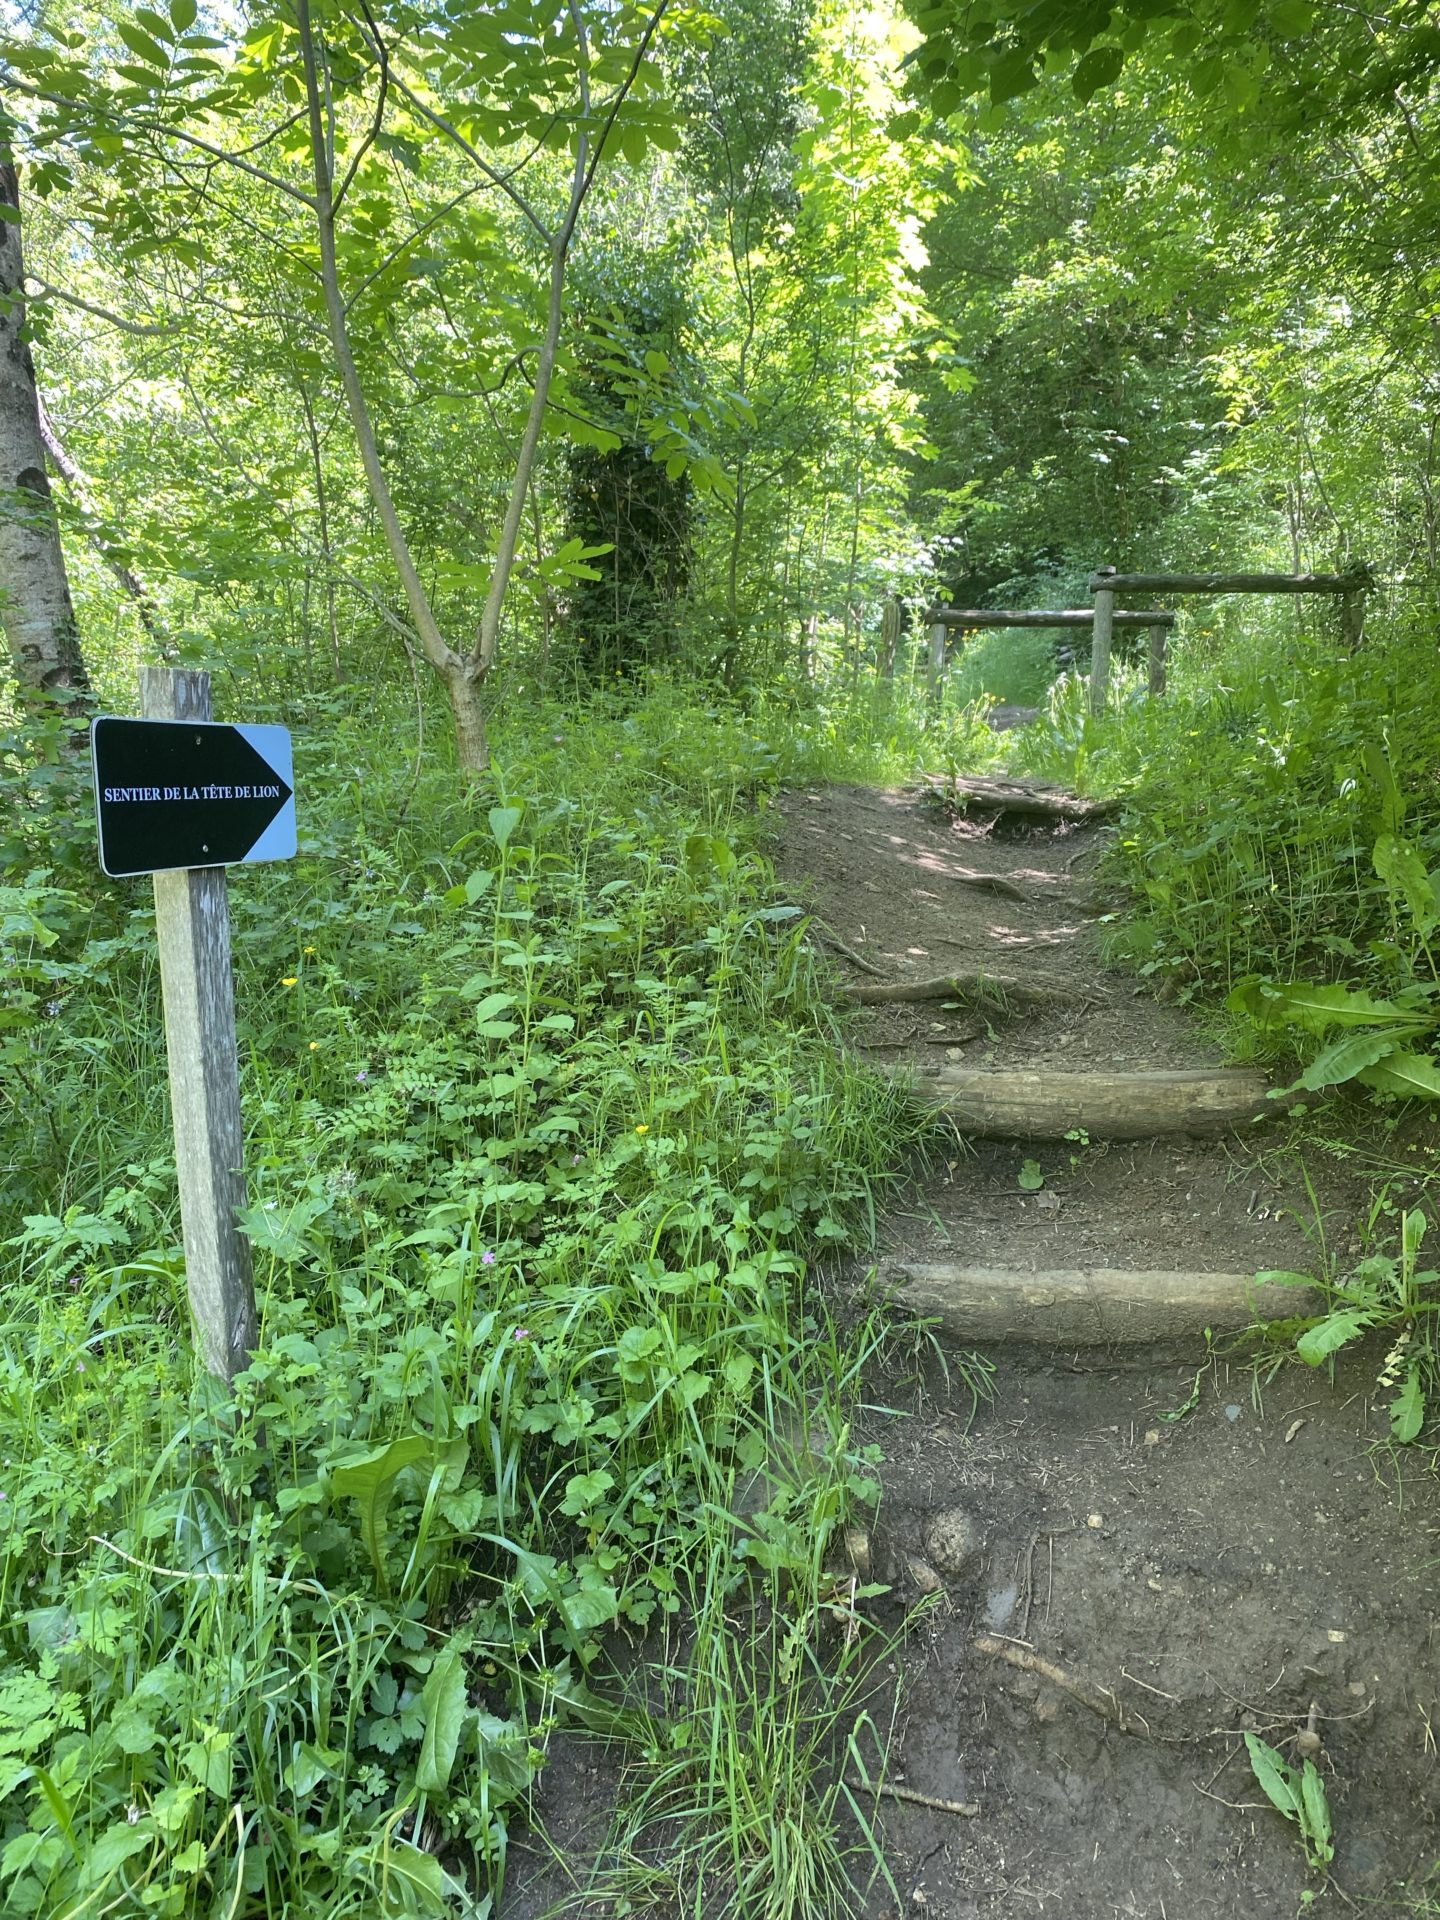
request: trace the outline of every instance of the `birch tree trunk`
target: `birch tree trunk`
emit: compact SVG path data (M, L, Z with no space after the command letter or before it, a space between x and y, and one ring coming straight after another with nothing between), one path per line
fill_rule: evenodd
M27 336L18 177L10 154L0 149L0 615L22 704L35 708L57 698L89 703L90 685L83 659L46 466L35 371Z

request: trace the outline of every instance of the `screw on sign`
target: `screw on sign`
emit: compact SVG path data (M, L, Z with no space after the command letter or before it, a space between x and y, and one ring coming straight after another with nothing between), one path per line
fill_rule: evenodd
M92 727L100 865L109 876L153 875L186 1278L201 1365L226 1386L245 1365L258 1337L249 1244L236 1222L245 1190L226 866L293 857L296 843L291 742L283 726L213 724L208 673L146 668L140 674L143 719L103 716Z

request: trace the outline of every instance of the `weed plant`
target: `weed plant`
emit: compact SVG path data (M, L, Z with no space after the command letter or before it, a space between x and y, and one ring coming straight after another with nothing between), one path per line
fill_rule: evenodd
M0 1905L7 1915L482 1916L503 1888L508 1838L563 1723L665 1749L653 1792L665 1795L721 1734L733 1743L720 1791L755 1815L727 1841L738 1909L799 1914L844 1850L827 1839L838 1790L803 1783L818 1761L788 1689L741 1713L726 1606L756 1573L812 1596L802 1631L776 1611L774 1651L824 1685L815 1617L825 1541L866 1478L841 1437L847 1368L805 1292L806 1259L868 1223L877 1193L916 1135L903 1100L839 1052L801 911L777 886L764 854L768 801L782 779L892 772L972 720L927 716L891 687L832 709L818 696L755 721L666 689L509 717L487 786L459 800L449 767L410 760L386 724L330 706L313 732L296 724L303 853L290 867L249 870L231 888L260 1344L229 1405L195 1376L178 1239L149 888L94 875L82 767L12 741L5 766L0 1162L5 1274L0 1376ZM700 1649L689 1706L642 1714L610 1684L615 1635L651 1636L670 1623ZM761 1801L746 1772L764 1753L790 1784L786 1909L752 1855ZM828 1419L827 1465L768 1469L777 1425ZM734 1487L765 1471L765 1500L736 1518Z

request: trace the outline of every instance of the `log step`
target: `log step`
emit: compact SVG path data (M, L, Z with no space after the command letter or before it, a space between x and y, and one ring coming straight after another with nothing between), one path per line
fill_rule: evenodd
M975 811L999 814L1009 813L1040 820L1081 822L1107 817L1118 808L1119 800L1087 800L1066 792L1052 783L992 778L926 774L921 777L926 789L959 812Z
M878 1280L916 1314L938 1318L949 1331L976 1345L1025 1342L1064 1347L1161 1345L1179 1338L1201 1340L1207 1332L1236 1333L1257 1322L1317 1316L1325 1312L1323 1298L1316 1289L1278 1283L1247 1274L1154 1270L1068 1269L1028 1272L889 1257L879 1261Z
M1059 1139L1078 1129L1094 1138L1135 1139L1178 1133L1215 1133L1239 1126L1282 1110L1267 1097L1268 1081L1261 1072L1238 1069L1073 1074L1039 1070L982 1072L949 1066L924 1075L916 1090L938 1102L964 1132L992 1138Z

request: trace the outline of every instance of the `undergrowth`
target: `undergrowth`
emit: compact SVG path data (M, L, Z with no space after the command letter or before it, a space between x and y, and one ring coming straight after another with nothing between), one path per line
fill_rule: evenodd
M303 851L293 866L246 871L231 889L260 1346L228 1405L195 1374L178 1237L149 888L95 875L83 768L60 748L12 741L6 758L0 1140L5 1276L0 1365L0 1903L8 1915L483 1915L503 1888L508 1837L564 1724L622 1741L642 1765L630 1854L640 1857L645 1807L688 1808L695 1885L722 1884L733 1910L779 1916L839 1909L860 1802L841 1782L858 1650L830 1660L826 1554L852 1503L873 1491L845 1424L855 1371L805 1281L807 1260L862 1226L919 1125L898 1095L840 1054L800 908L776 884L764 852L769 799L782 780L907 771L936 725L888 690L832 713L817 700L759 723L659 688L647 698L512 716L485 788L459 800L452 777L336 702L295 724ZM663 1631L692 1652L666 1664L660 1700L628 1701L613 1680L615 1650ZM773 1623L742 1659L727 1608L745 1603ZM775 1433L819 1421L829 1440L775 1458ZM845 1725L837 1748L796 1717L801 1697ZM765 1818L761 1761L790 1812ZM962 712L937 723L949 740L977 724Z

